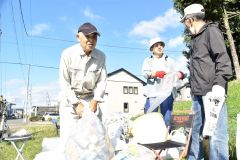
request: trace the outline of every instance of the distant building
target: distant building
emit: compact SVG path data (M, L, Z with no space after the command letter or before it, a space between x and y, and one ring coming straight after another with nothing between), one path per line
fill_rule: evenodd
M131 73L126 70L122 68L108 74L106 92L104 98L104 102L100 103L101 109L102 107L103 112L107 113L118 112L128 113L132 115L142 114L144 112L144 108L145 98L143 94L143 86L147 84L146 83Z
M43 115L47 112L55 113L59 113L59 105L55 105L53 106L33 106L32 109L32 115L36 115L34 116L38 115L42 116Z

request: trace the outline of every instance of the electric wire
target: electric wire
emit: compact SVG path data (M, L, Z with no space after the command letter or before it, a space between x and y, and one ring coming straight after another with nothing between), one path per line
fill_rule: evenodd
M16 62L2 61L0 61L0 63L5 64L10 64L17 65L28 66L41 68L54 69L60 69L58 67L48 66L39 65L31 64Z
M10 0L11 10L12 17L14 29L15 37L17 45L17 50L19 63L22 63L20 51L18 39L17 34L16 26L14 13L13 8L12 0ZM22 74L25 85L26 87L27 85L25 76L22 66L21 68Z
M42 36L32 35L28 33L24 17L23 12L21 0L17 0L19 1L19 7L21 15L21 19L23 24L25 33L26 33L27 37L31 37L44 39L49 40L59 41L66 42L76 42L72 40L68 40L59 38L52 37ZM112 48L126 49L131 50L138 50L145 51L147 50L148 52L148 49L144 48L132 47L123 46L115 45L101 44L100 42L98 45L107 47ZM164 51L171 52L183 52L181 51L172 51L166 50Z

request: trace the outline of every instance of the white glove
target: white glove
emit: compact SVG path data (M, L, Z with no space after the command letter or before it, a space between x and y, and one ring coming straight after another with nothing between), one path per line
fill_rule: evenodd
M221 87L223 86L217 85L213 85L212 90L211 98L214 99L221 100L225 98L225 88Z

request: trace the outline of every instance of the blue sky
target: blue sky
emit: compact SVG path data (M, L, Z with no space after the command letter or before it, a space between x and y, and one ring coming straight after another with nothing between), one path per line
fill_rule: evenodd
M180 52L186 47L183 41L183 36L184 26L179 22L181 15L176 12L173 8L173 2L170 0L153 0L149 1L129 0L62 0L21 0L22 11L25 24L25 29L23 23L20 9L19 0L0 0L0 7L1 16L0 21L0 28L2 32L0 39L0 76L1 94L9 101L17 104L16 107L23 107L26 102L27 85L29 88L29 105L45 105L51 103L57 102L59 90L58 77L58 70L60 58L62 50L77 42L75 37L78 26L85 22L91 22L97 27L101 35L98 40L97 48L103 51L106 55L106 62L108 74L120 68L124 68L132 73L142 79L141 74L141 68L144 59L152 54L149 52L147 43L151 38L160 37L166 44L165 53L176 60L176 64L180 70L185 71L185 59Z

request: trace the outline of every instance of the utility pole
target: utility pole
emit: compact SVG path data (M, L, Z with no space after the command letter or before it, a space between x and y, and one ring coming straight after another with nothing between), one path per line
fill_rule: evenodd
M51 102L50 97L48 93L49 92L46 92L47 96L46 98L48 98L46 100L47 106L51 106Z
M26 88L27 92L26 96L25 109L25 124L27 122L28 116L28 109L29 105L28 107L29 103L29 88L30 74L30 69L31 65L29 63L28 65L28 73L27 86L27 90Z

